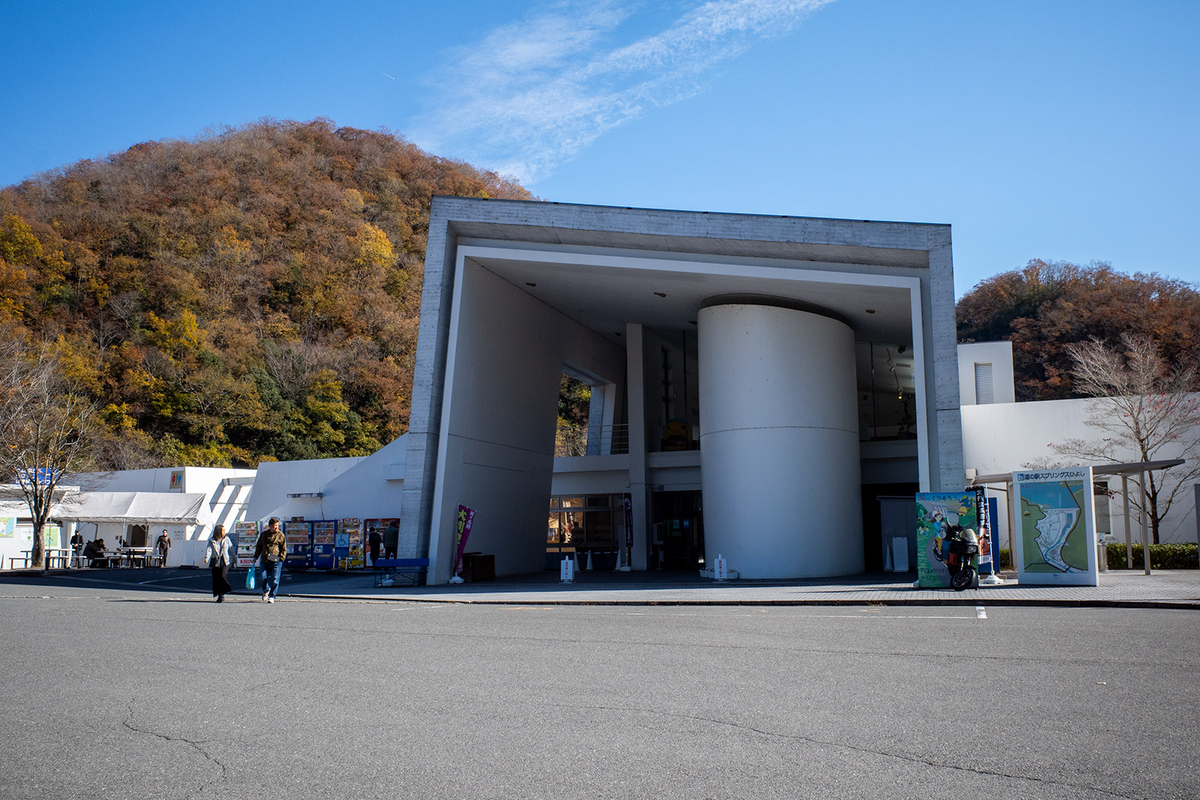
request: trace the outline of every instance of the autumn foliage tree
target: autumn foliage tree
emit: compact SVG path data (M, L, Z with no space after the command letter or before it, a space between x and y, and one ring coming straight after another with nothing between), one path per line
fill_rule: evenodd
M189 141L147 142L101 160L79 162L0 191L0 319L35 340L53 342L55 357L72 389L96 404L104 425L98 449L103 467L255 464L261 460L367 454L406 430L430 201L434 194L529 199L529 192L500 176L428 154L392 133L344 128L322 119L301 123L269 120Z
M985 280L957 302L958 340L962 342L1010 340L1013 344L1015 381L1018 400L1042 400L1089 396L1087 391L1075 383L1070 346L1096 340L1111 348L1122 348L1122 336L1128 333L1151 340L1165 363L1188 368L1200 362L1200 292L1186 283L1154 274L1125 275L1102 263L1088 266L1033 260L1022 270L1004 273Z

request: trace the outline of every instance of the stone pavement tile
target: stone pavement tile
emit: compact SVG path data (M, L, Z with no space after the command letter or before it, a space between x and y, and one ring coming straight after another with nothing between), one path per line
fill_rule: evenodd
M877 604L900 605L1020 605L1153 606L1200 609L1200 571L1159 571L1148 577L1140 572L1102 572L1099 587L1033 586L1010 580L1004 584L956 593L947 589L915 589L910 582L895 576L862 575L835 579L795 581L737 581L724 584L656 573L624 574L612 579L612 574L594 573L574 584L562 585L543 576L504 577L494 582L448 586L374 588L369 574L298 585L292 594L297 596L431 602L505 604L573 604L802 605Z

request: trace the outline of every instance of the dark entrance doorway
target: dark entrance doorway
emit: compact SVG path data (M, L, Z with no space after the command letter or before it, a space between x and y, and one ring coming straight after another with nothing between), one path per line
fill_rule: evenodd
M704 547L701 491L664 491L652 493L651 506L652 515L649 568L654 569L688 570L704 568L705 551Z

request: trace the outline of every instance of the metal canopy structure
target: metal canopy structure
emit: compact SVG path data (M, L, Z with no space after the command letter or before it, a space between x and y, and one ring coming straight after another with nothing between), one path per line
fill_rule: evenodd
M1130 475L1137 474L1140 493L1139 503L1141 512L1139 516L1142 538L1144 571L1147 576L1151 574L1149 547L1149 537L1145 509L1145 473L1162 470L1185 464L1185 458L1153 461L1103 464L1091 466L1093 476L1120 476L1127 561L1127 568L1132 568L1132 547L1130 527L1128 480ZM1010 548L1013 552L1014 521L1018 518L1016 509L1012 507L1012 472L968 477L969 488L1004 484L1004 490L1009 498L1009 536ZM1106 563L1101 563L1099 571L1107 571Z

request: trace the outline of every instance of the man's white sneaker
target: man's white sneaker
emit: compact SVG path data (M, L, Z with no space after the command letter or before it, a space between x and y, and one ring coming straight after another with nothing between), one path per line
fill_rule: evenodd
M267 600L267 602L272 604L275 602L275 598L273 597L268 597Z

